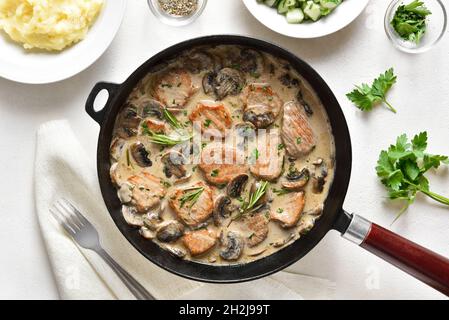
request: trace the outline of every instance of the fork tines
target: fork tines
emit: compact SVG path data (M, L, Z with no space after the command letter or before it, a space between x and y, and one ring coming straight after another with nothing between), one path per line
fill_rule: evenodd
M69 234L73 235L80 231L82 227L86 226L90 224L87 220L68 200L62 198L57 200L49 210L53 216Z

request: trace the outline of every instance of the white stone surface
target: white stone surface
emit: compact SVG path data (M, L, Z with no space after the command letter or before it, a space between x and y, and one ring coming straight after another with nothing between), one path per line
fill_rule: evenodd
M183 40L209 34L243 34L271 41L289 49L308 62L323 76L335 93L346 115L352 137L354 162L351 183L345 203L345 209L362 215L444 255L449 256L449 210L421 197L398 222L389 227L399 206L384 200L385 194L375 175L374 168L379 151L387 146L401 133L413 134L426 129L430 136L430 152L449 154L449 90L448 61L449 41L447 35L438 46L428 53L414 56L399 52L389 43L383 29L383 17L388 1L373 1L362 15L346 29L328 37L312 40L299 40L281 36L264 27L254 19L239 0L211 0L203 14L194 24L179 29L162 25L146 7L146 1L129 1L123 25L111 47L92 67L78 75L61 83L46 85L23 85L0 79L0 173L1 180L0 187L0 298L54 299L58 296L36 220L33 195L33 167L36 129L41 123L52 119L67 118L77 132L87 151L95 157L98 126L84 113L84 102L90 90L97 81L121 82L145 60L162 49ZM442 295L372 255L341 238L337 232L330 232L313 252L289 269L331 279L337 282L337 297L344 299L387 299L444 298ZM361 113L347 101L344 95L355 84L370 80L392 65L400 79L388 97L399 112L395 115L381 107L370 113ZM431 174L431 187L442 194L449 195L448 170L444 168L436 174Z

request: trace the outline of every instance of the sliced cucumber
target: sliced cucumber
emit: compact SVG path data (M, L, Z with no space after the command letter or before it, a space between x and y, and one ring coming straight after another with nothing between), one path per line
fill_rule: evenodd
M297 0L286 0L286 6L289 8L294 8L296 6Z
M279 4L278 2L277 10L279 14L284 14L288 11L287 0L280 0Z
M289 10L286 15L287 22L291 24L296 24L301 23L304 19L304 15L303 11L299 8L295 8Z
M317 4L312 1L308 1L304 9L304 14L310 18L311 20L316 21L320 18L321 14L321 9L320 5Z
M277 5L278 1L279 0L265 0L264 2L267 6L271 7L275 7Z
M283 14L287 13L289 9L294 8L296 5L296 0L280 0L277 7L278 13Z
M321 7L321 16L325 16L329 15L332 11L332 10L327 8Z
M304 21L312 21L314 22L325 16L329 15L337 7L345 0L255 0L258 2L262 3L277 10L279 14L285 15L288 23L301 23Z
M341 4L342 0L320 0L320 3L322 7L328 9L332 10L336 8L337 6Z

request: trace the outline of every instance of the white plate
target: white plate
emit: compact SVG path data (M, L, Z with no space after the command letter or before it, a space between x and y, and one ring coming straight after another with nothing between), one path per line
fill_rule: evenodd
M37 84L50 83L60 81L68 78L86 69L98 59L108 48L120 27L126 6L126 0L106 0L105 5L97 19L88 33L85 39L69 48L58 53L53 53L37 51L26 52L20 44L10 41L8 36L1 32L0 39L0 77L22 83Z
M312 23L307 22L300 24L288 24L285 15L278 14L276 9L269 7L262 3L259 3L255 0L243 0L244 3L253 16L270 29L284 35L297 38L315 38L324 36L335 32L345 27L358 17L363 11L368 4L370 0L346 0L328 16L323 18L316 22Z

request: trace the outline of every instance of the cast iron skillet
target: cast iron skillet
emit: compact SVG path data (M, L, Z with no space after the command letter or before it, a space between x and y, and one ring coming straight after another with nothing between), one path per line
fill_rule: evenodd
M449 260L411 242L356 215L349 215L342 208L350 178L352 157L350 137L346 121L341 109L334 95L323 79L306 63L291 53L271 43L247 37L224 35L216 35L189 40L170 47L151 58L140 67L122 84L117 84L102 82L96 84L89 96L86 105L86 111L101 127L98 143L97 160L98 176L103 197L112 218L122 233L133 246L149 260L168 271L187 278L206 282L223 283L243 282L263 277L281 270L302 258L332 229L339 231L343 236L395 265L444 293L449 295ZM185 50L204 45L219 45L221 44L248 46L286 60L307 80L317 94L327 111L335 141L336 153L335 176L326 201L323 214L311 231L292 244L267 257L247 264L226 266L207 265L180 259L163 250L151 241L146 240L138 234L138 230L128 225L124 220L121 213L121 205L109 175L110 163L109 148L112 138L112 133L116 116L133 88L152 68ZM101 90L108 90L109 97L105 107L99 111L94 110L94 100Z

